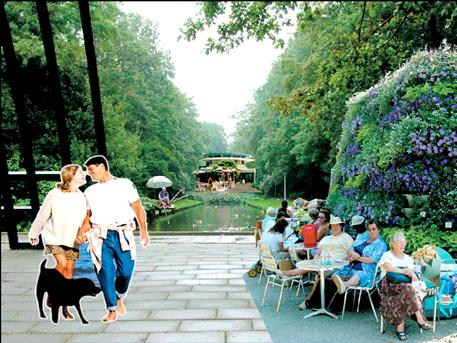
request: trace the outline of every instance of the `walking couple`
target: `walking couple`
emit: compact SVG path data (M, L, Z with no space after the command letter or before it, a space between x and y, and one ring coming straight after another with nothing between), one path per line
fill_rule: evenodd
M100 320L106 324L117 320L118 316L127 313L123 300L127 293L134 269L136 254L136 247L133 232L136 226L135 219L140 227L140 239L144 248L149 245L146 216L135 186L129 179L115 177L110 173L107 159L100 154L88 159L84 164L88 173L95 182L82 193L78 188L86 183L85 174L79 165L66 165L60 170L61 181L47 195L30 229L29 236L32 245L38 244L38 235L41 234L45 247L44 255L53 255L56 261L56 268L65 278L72 278L75 261L79 258L79 245L87 241L96 272L104 297L108 313ZM65 319L70 320L74 318L65 306L62 311Z

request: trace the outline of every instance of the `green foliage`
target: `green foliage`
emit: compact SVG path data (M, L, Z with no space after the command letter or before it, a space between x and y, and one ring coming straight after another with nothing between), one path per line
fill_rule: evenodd
M173 181L172 189L193 188L195 180L191 173L198 167L198 161L204 152L211 150L226 150L226 137L222 127L216 124L199 122L194 104L171 81L174 75L174 70L169 54L158 47L159 35L155 24L137 15L123 13L115 2L91 2L90 7L96 51L108 154L113 175L130 178L137 186L140 194L147 195L150 191L144 184L153 175L165 175ZM24 84L25 101L31 127L30 134L33 144L33 152L37 170L57 170L61 168L53 102L35 5L33 2L7 2L6 9L11 27L16 52L20 65L20 77ZM48 6L52 25L69 132L70 148L73 163L81 164L89 157L97 153L84 44L82 37L78 2L50 2ZM23 166L15 110L7 82L1 82L2 120L2 138L6 145L7 162L10 170L21 170ZM26 189L21 189L17 197L20 202L28 203ZM2 80L5 74L5 64L2 57L1 64ZM44 189L40 189L40 202L46 193Z
M448 232L442 231L435 225L425 227L421 226L412 226L408 228L391 227L383 229L382 233L384 240L388 243L393 234L398 230L404 231L407 242L405 250L406 254L411 254L418 249L428 244L434 245L442 248L448 252L453 256L455 256L457 252L457 231L452 231Z
M236 162L232 160L222 160L218 162L213 164L211 167L213 169L217 169L218 167L227 168L232 168L236 169L237 167Z
M450 26L456 31L455 9L441 1L432 3L358 2L331 2L295 7L295 3L282 3L284 7L297 9L299 26L287 48L274 65L265 84L256 91L253 103L248 104L238 119L234 145L237 150L249 152L255 157L260 188L269 194L274 194L282 191L283 177L286 172L288 193L304 194L306 198L326 198L331 170L335 164L338 152L344 154L337 145L339 141L343 144L356 140L359 144L358 148L370 152L370 157L380 154L381 147L374 141L383 139L384 132L378 128L378 117L388 114L392 106L392 92L398 92L398 97L403 97L407 91L403 83L388 84L379 90L377 101L373 103L368 98L363 96L348 108L347 120L354 120L363 113L362 129L357 129L353 136L343 122L347 102L354 94L370 87L386 74L395 70L417 50L427 46L438 46L444 37L449 42L455 42L456 36L449 33ZM250 8L245 4L245 13L228 17L224 22L234 30L213 39L207 50L220 51L241 43L246 32L238 23L249 21L249 30L257 28L259 33L265 30L264 18L258 20L249 16ZM201 15L212 19L202 23L194 34L210 26L220 26L216 20L233 8L230 2L216 5L217 9L208 14L204 7ZM416 64L416 75L422 72L429 76L438 77L442 66L450 64L437 59L435 66ZM437 13L444 13L437 26L439 39L430 35L429 19ZM355 163L368 164L367 156L351 156ZM442 93L449 92L450 85L438 85L446 82L442 79L430 87L443 87ZM332 177L345 182L348 178L341 178L341 171L335 168ZM408 87L422 84L421 79L414 79ZM267 16L273 18L277 13L272 10ZM404 148L398 145L392 153ZM266 5L273 9L276 3ZM278 34L273 30L269 30L273 36ZM365 17L361 19L365 5ZM385 148L381 154L389 153ZM389 161L389 155L382 158ZM405 74L402 78L411 79Z

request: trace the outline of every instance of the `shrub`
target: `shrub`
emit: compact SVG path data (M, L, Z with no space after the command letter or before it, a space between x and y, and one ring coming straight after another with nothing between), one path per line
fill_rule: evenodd
M332 174L328 203L334 214L346 218L358 214L379 219L385 227L402 227L407 233L411 247L415 248L422 244L433 243L454 252L451 242L455 245L456 233L444 231L444 222L450 221L457 227L456 198L454 191L457 187L457 52L448 48L437 51L422 51L416 54L398 70L385 76L380 82L366 91L355 94L347 103L347 112L342 127L342 135L338 146L339 150ZM405 203L403 194L430 195L430 206L425 217L420 217L418 208L413 210L414 217L409 220L405 217L403 209Z

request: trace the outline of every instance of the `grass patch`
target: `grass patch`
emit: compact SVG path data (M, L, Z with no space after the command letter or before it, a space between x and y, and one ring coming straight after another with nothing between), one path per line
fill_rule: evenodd
M266 209L269 207L278 208L282 205L281 204L282 199L278 198L266 197L258 197L246 200L246 204L258 208L267 210Z
M195 206L201 204L202 202L197 200L189 199L183 199L175 201L173 203L176 209L182 209Z

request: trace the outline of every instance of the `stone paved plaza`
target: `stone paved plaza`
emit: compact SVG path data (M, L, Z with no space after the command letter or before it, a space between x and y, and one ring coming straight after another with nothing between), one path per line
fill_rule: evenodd
M150 343L171 342L226 343L273 342L269 334L243 279L243 274L258 260L253 236L151 236L151 245L145 249L138 246L138 258L134 278L126 300L127 314L114 323L104 324L99 320L106 313L101 293L95 298L85 296L81 302L84 315L92 323L82 326L74 309L75 321L60 320L58 325L51 324L49 309L45 307L48 319L39 318L35 296L35 285L39 265L43 258L42 250L27 250L13 251L9 249L6 235L2 233L1 258L1 342L87 343L146 342ZM457 333L452 335L433 339L428 342L452 343L457 341ZM384 342L395 342L396 338L385 334ZM443 325L456 325L453 321ZM349 322L345 330L350 330Z
M116 322L107 325L99 321L105 313L104 304L101 293L95 298L85 296L81 302L84 315L92 323L83 326L73 308L76 319L72 321L59 320L59 325L52 324L49 319L39 319L35 297L35 283L40 262L43 258L42 251L36 250L10 251L6 235L2 234L1 265L1 334L2 342L44 342L48 343L105 342L177 342L181 343L190 342L224 343L241 342L272 342L243 279L243 274L257 259L253 236L152 236L151 245L147 248L137 247L138 257L134 278L125 303L128 311L126 315Z

